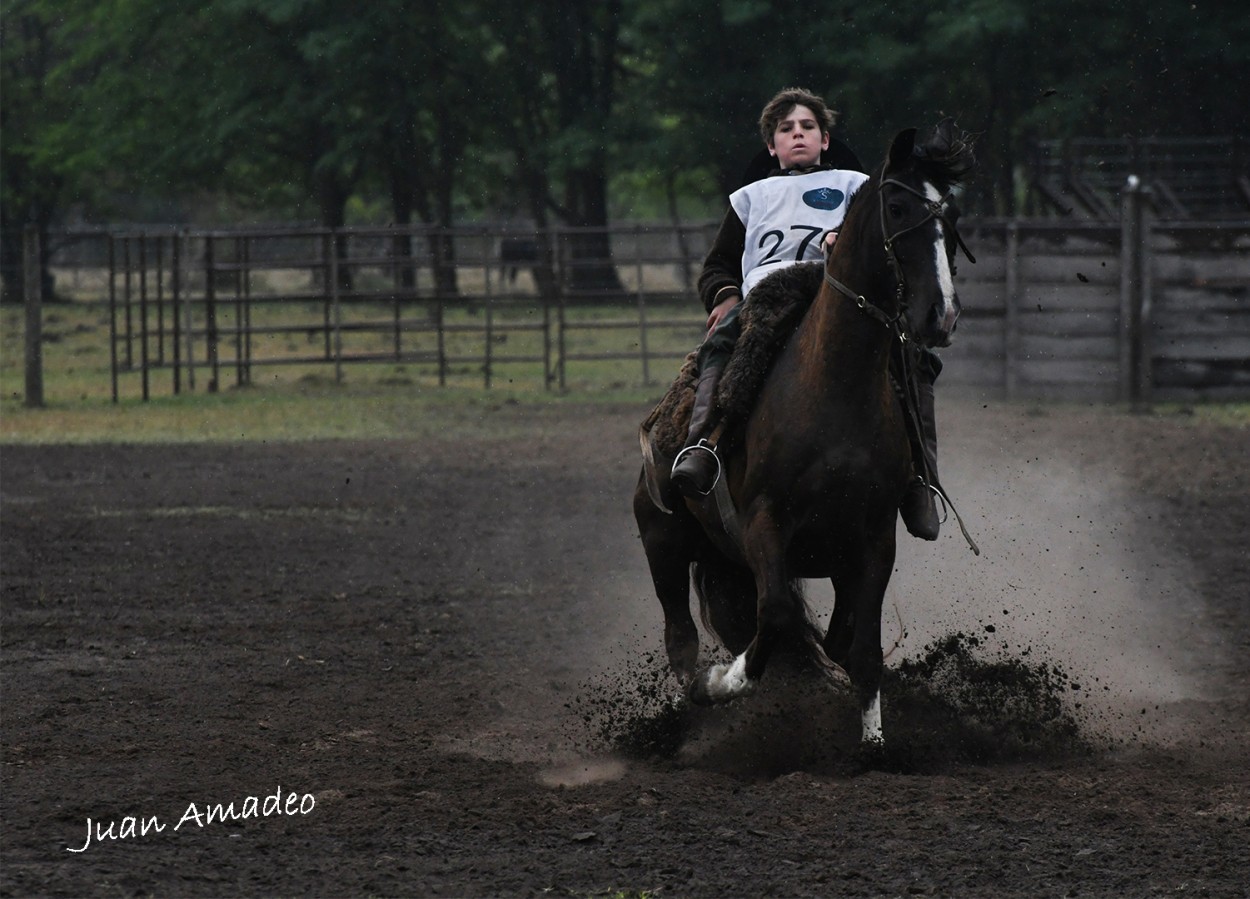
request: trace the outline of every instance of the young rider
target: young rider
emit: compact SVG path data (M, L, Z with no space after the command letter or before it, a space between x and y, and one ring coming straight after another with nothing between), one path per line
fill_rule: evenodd
M773 270L802 261L819 261L832 244L852 194L868 179L853 152L830 137L834 116L820 97L800 88L786 88L773 97L761 112L759 127L769 155L778 166L769 176L747 184L729 196L729 206L698 279L698 293L709 313L706 336L696 357L699 375L686 445L671 470L673 483L683 495L695 498L711 492L720 468L710 437L717 427L714 394L740 332L738 315L753 286ZM916 536L931 540L937 537L939 521L933 496L921 478L911 484L900 507L907 529ZM919 368L929 376L921 380L921 414L931 446L930 471L936 473L932 391L938 360L930 352Z

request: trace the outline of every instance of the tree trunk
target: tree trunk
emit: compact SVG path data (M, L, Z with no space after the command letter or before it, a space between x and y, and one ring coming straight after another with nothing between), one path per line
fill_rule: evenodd
M567 285L572 291L595 295L624 293L613 259L610 238L607 229L607 186L606 165L599 161L594 166L580 171L571 181L575 185L570 206L576 213L575 224L594 229L572 233L569 243L570 256Z
M341 229L345 222L345 208L349 193L348 189L334 173L322 172L315 175L322 225L332 229ZM342 263L347 257L347 238L341 233L336 233L334 250L341 264L337 265L338 279L338 288L343 291L351 291L353 282L352 273L349 266Z
M413 196L415 191L413 180L407 175L411 167L411 161L396 160L390 167L389 180L394 223L404 229L401 233L396 233L392 239L392 255L396 259L395 272L395 286L403 290L412 290L416 284L415 270L412 257L413 253L412 241L406 226L411 225L414 207Z

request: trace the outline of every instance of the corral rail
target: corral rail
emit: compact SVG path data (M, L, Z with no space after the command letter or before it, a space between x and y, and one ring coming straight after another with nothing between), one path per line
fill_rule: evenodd
M665 381L701 337L703 317L692 283L715 223L528 232L500 229L369 228L206 231L159 229L55 233L44 256L60 297L107 309L113 399L138 393L146 400L162 374L171 392L252 384L262 368L330 372L341 381L346 366L387 366L439 384L532 384L544 389L577 389L579 371L612 368L611 378L626 383ZM1129 188L1119 224L1048 219L970 220L963 225L980 263L959 270L964 312L943 380L1002 396L1137 402L1250 398L1250 221L1168 222L1156 221L1147 191Z

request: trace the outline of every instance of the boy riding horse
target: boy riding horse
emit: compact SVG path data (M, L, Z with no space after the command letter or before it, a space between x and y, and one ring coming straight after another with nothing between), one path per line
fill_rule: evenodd
M705 496L713 489L721 469L715 442L734 422L726 421L716 402L717 386L742 329L738 316L753 287L770 272L804 261L819 261L833 244L853 193L868 179L854 154L829 135L835 116L819 96L795 87L780 91L764 108L758 124L768 153L779 166L766 177L750 182L729 196L729 208L707 256L698 283L699 295L709 313L706 336L697 354L698 379L685 448L676 456L671 480L682 494L693 499ZM935 353L925 350L917 367L918 414L922 434L912 434L914 478L899 507L908 532L923 539L936 540L940 523L930 482L936 484L936 441L933 384L942 365Z

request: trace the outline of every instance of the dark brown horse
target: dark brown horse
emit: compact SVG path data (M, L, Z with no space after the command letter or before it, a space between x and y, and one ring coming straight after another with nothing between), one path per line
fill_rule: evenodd
M904 405L897 400L891 377L891 355L907 359L911 345L948 345L960 308L952 280L957 236L951 189L973 166L971 147L946 120L920 142L914 129L898 134L886 159L855 196L826 265L822 285L792 337L778 355L748 421L721 441L725 478L733 509L717 508L717 491L698 502L682 499L670 485L665 464L646 465L635 492L634 507L656 592L664 610L666 650L672 668L695 702L723 702L748 692L757 684L775 647L794 645L828 669L830 661L848 673L859 700L865 741L882 741L879 685L882 678L881 609L895 559L897 508L912 472ZM703 606L704 620L736 658L697 673L698 635L690 610L689 587L692 575ZM824 635L812 624L798 588L800 578L826 578L833 582L836 606Z

